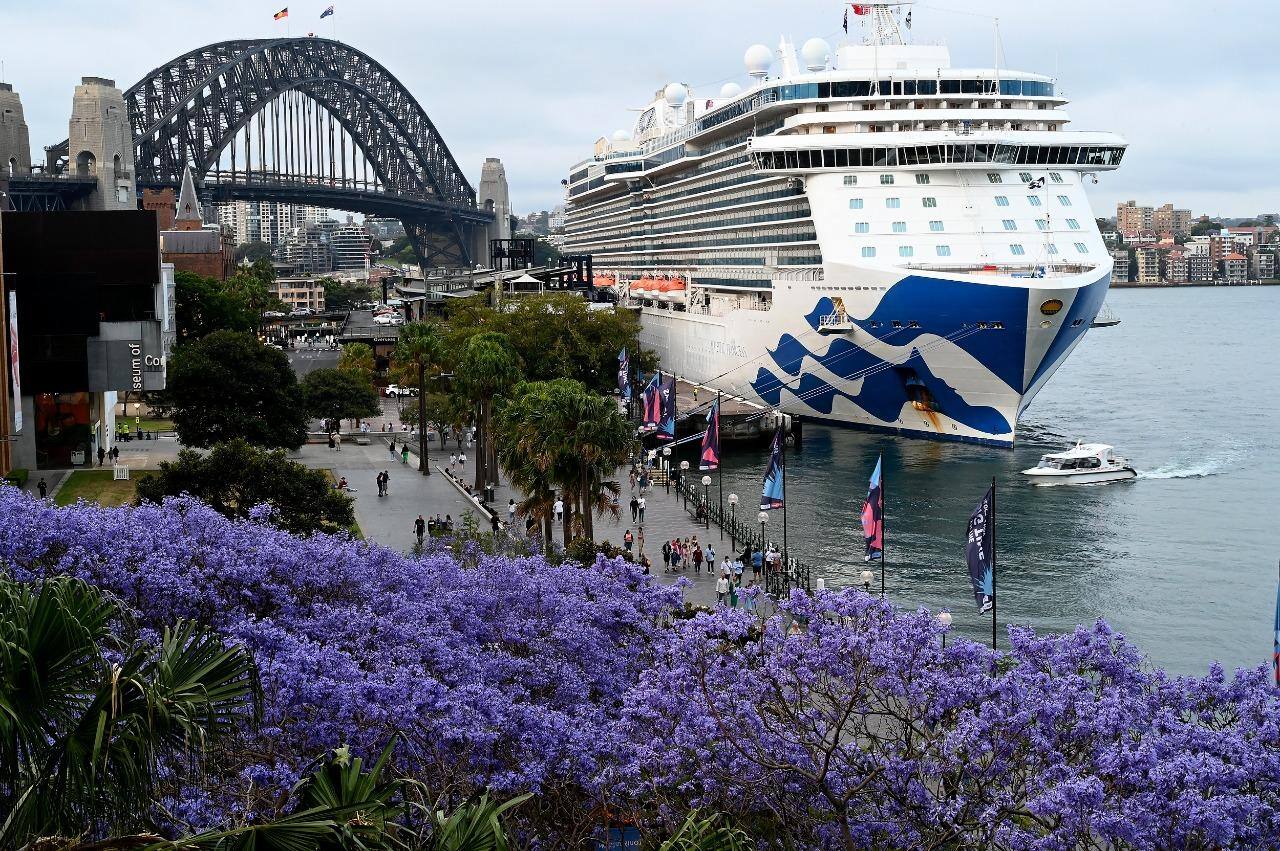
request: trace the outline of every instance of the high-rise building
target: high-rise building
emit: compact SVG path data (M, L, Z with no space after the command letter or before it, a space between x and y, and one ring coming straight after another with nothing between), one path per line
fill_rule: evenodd
M1135 252L1137 261L1136 280L1140 283L1149 284L1160 283L1160 261L1159 252L1153 247L1137 248Z
M1113 283L1129 282L1130 278L1130 263L1128 251L1122 248L1110 252L1114 263L1113 267L1112 278Z
M333 270L338 271L355 271L364 269L368 260L372 238L363 224L356 224L349 217L348 222L337 229L332 235Z
M1242 254L1232 252L1225 255L1222 260L1222 270L1224 279L1230 283L1237 283L1246 281L1248 277L1248 258Z
M1117 229L1123 233L1153 229L1153 208L1137 206L1136 201L1130 200L1117 204Z
M270 201L234 201L218 206L218 223L233 234L236 244L261 241L276 247L282 246L292 229L317 223L327 217L327 211L321 208Z
M1208 282L1213 280L1215 264L1207 251L1202 253L1192 253L1187 255L1187 281L1192 282Z
M324 219L317 223L294 227L289 233L284 241L283 252L285 260L292 269L294 275L301 276L324 274L334 271L332 238L339 225L331 219Z

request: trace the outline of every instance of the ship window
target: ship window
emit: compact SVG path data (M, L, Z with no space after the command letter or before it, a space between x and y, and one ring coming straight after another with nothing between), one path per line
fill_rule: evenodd
M930 183L930 175L926 174L916 174L915 179L917 184L926 185Z
M1063 183L1063 179L1060 174L1056 172L1050 172L1049 175L1053 183Z
M880 183L883 185L890 185L894 184L895 180L895 176L891 174L880 174Z
M1002 178L1000 174L996 173L987 173L987 178L990 184L998 184L1002 183Z
M995 198L995 202L997 206L1005 207L1009 206L1009 201L1007 196L997 195Z
M929 222L929 227L931 231L936 232L942 232L944 228L943 222L939 220L934 220Z
M936 252L939 257L945 257L951 255L951 249L949 245L936 245Z
M843 184L846 186L853 186L857 184L857 179L856 175L845 175L843 178Z
M1025 183L1029 183L1032 179L1032 174L1025 172L1019 173L1020 180Z
M1050 243L1047 246L1047 251L1049 255L1056 255L1059 253L1056 244Z
M1008 231L1012 231L1017 229L1015 220L1006 219L1002 221L1004 229Z
M1033 195L1028 195L1027 198L1029 205L1037 207L1042 206L1041 197Z
M1071 201L1069 197L1064 195L1057 196L1061 206L1071 206Z
M922 200L923 207L928 208L936 208L937 204L937 200L936 197L928 196L924 196Z
M837 167L844 168L849 166L849 150L847 149L841 148L836 150L835 162Z
M903 221L896 221L892 223L892 231L895 233L906 233L906 223Z
M856 222L855 225L855 233L869 233L869 222Z
M853 198L849 200L849 209L863 209L863 198Z
M896 329L899 329L903 327L903 323L898 320L891 321L891 326Z
M863 246L861 249L861 256L865 258L873 258L876 254L876 248L873 246Z
M892 209L900 208L901 204L900 198L894 197L886 198L886 207Z
M1010 250L1012 254L1018 256L1025 255L1025 251L1024 247L1020 244L1010 244Z
M908 258L913 256L914 252L912 246L905 246L899 246L899 253L900 257Z
M1083 323L1083 319L1077 318L1071 323L1073 327L1079 327ZM1096 461L1098 459L1091 459Z
M1088 254L1088 248L1085 243L1075 242L1075 247L1079 253L1084 254Z
M1036 225L1039 230L1044 231L1048 229L1048 221L1045 219L1036 219Z
M1069 227L1074 230L1079 230L1080 226L1079 221L1073 218L1067 218L1066 221Z

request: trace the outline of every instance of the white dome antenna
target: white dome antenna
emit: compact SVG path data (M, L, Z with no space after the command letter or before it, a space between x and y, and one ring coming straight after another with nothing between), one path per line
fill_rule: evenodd
M768 74L774 60L774 54L772 50L763 44L755 44L748 48L744 55L744 63L750 77L762 81Z
M674 109L679 109L684 103L687 97L687 92L686 87L681 84L672 82L664 90L664 98L667 104Z
M821 38L811 38L805 42L801 49L801 56L808 71L815 72L827 69L831 51L830 44Z
M616 143L622 143L630 140L630 133L624 129L616 129L612 135L612 141Z
M720 90L720 98L725 100L734 98L741 94L742 88L736 83L730 82L723 85Z

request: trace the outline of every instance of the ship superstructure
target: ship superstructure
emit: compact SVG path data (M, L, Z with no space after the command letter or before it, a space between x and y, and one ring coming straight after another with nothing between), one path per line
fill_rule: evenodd
M750 86L729 83L710 99L681 83L669 84L641 111L633 131L597 141L593 157L573 167L567 180L566 251L593 255L597 283L642 314L642 343L660 353L664 369L797 415L913 435L1010 445L1021 412L1086 332L1106 297L1112 263L1086 198L1084 185L1120 163L1127 143L1113 133L1068 131L1065 102L1048 76L1001 68L953 68L945 46L903 44L896 16L903 3L860 4L870 22L866 42L832 48L812 38L798 52L784 39L776 51L755 44L744 56Z

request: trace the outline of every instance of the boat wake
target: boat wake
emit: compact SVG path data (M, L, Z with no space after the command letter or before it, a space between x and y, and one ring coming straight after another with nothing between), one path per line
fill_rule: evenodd
M1175 462L1150 470L1138 471L1138 478L1158 480L1177 479L1192 479L1208 477L1226 471L1239 456L1237 451L1206 458L1197 463L1187 463Z

